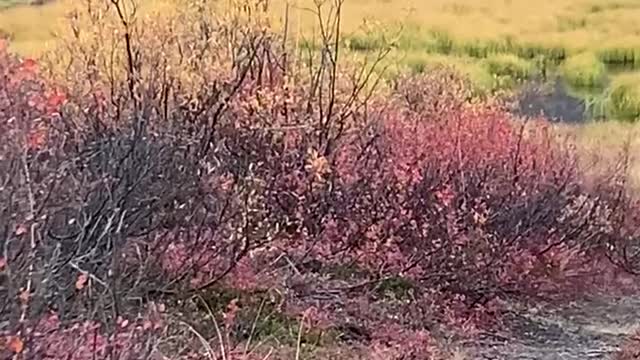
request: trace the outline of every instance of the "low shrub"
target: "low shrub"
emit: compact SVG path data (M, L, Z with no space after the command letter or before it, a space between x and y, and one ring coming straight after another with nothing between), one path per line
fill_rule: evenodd
M185 358L212 358L212 343L230 355L254 328L261 340L275 337L301 349L302 330L294 334L298 318L339 323L354 319L366 329L350 331L382 356L436 357L437 346L426 324L435 318L473 328L466 319L495 318L493 300L503 296L538 294L549 282L570 277L575 267L603 251L624 265L635 262L624 249L635 245L638 206L626 198L624 183L617 176L587 183L573 147L559 140L544 121L522 122L495 104L472 102L467 80L446 69L398 79L390 90L377 93L374 67L337 64L339 40L322 41L319 52L296 62L289 57L287 44L263 22L257 7L220 17L203 1L194 1L179 13L137 20L116 2L95 3L73 19L67 47L49 57L42 71L37 63L0 53L0 220L2 320L17 352L33 353L51 347L58 337L40 338L33 327L52 310L60 321L74 327L56 326L71 347L91 331L102 356L114 350L104 343L116 339L135 318L144 303L159 301L172 305L171 314L188 333L208 352L202 356L180 354ZM265 306L242 295L258 288L276 293ZM176 340L169 328L158 334L143 331L139 344L153 344L153 339ZM249 326L253 317L260 321L261 307L275 313L271 320ZM121 355L120 359L139 359L146 346ZM350 270L334 277L326 269ZM258 311L238 309L244 302ZM408 349L397 342L406 335ZM235 328L244 334L228 334Z
M600 87L604 85L606 80L607 74L606 66L595 54L589 53L583 53L569 57L562 65L562 72L563 76L568 83L575 87L586 87L590 88L595 87Z
M341 194L352 194L353 203L341 209L358 209L357 214L338 212L325 243L340 241L355 247L354 254L372 268L385 269L392 274L404 274L423 281L423 285L462 294L472 302L488 300L501 291L526 291L529 286L535 288L545 275L540 273L541 261L551 248L559 246L557 236L563 237L560 243L575 247L583 237L604 238L606 221L601 227L597 226L601 204L582 189L573 154L552 141L550 132L541 125L534 125L521 136L508 115L497 110L464 108L457 111L443 111L440 117L423 117L421 113L403 115L401 110L394 111L384 123L378 153L365 156L370 162L351 163L349 159L359 157L352 154L342 156L344 163L339 163L338 168L345 172L341 177L349 180ZM589 229L577 230L576 225L585 222L595 225ZM566 213L574 207L578 211Z

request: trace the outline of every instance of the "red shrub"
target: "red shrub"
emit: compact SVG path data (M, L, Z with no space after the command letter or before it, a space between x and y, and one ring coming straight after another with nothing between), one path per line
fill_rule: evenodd
M614 360L634 360L640 358L640 332L635 332L637 333L631 335L622 345L621 349L614 355Z
M57 112L65 99L63 94L47 85L39 73L38 64L32 59L20 59L8 53L6 47L0 43L0 141L2 141L3 151L8 152L7 146L17 145L34 149L41 147L46 140L51 122L55 120Z
M552 130L543 122L520 123L509 114L493 107L480 106L440 105L446 111L433 115L433 109L423 113L414 110L408 111L400 104L386 108L373 140L351 142L336 153L332 201L334 207L327 215L321 243L333 248L334 255L346 256L374 271L408 275L427 285L466 295L471 303L484 302L502 292L534 290L550 277L549 269L570 274L570 266L585 253L599 247L610 237L611 218L606 210L615 204L583 185L575 150L556 140Z

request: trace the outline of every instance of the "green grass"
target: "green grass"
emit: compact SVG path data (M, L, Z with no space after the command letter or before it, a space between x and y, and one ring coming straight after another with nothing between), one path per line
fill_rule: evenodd
M499 77L508 77L517 81L532 79L536 73L536 68L531 62L512 54L494 54L496 55L491 55L484 60L484 64L487 68L490 74Z
M583 53L569 57L566 62L562 65L562 72L563 76L572 87L585 88L602 87L605 83L607 78L607 69L604 63L593 53Z
M505 89L504 83L500 83L499 79L492 75L483 64L470 57L419 52L412 52L408 53L394 53L386 62L391 65L387 76L392 77L401 72L420 73L427 72L435 68L448 67L469 79L475 93L481 95Z
M0 9L6 9L15 6L28 4L31 2L27 0L0 0Z
M541 55L559 62L571 55L587 51L597 54L603 62L613 64L623 63L640 66L640 4L637 0L556 0L543 5L527 0L478 0L473 2L458 0L349 0L345 5L342 24L346 33L351 33L361 28L364 20L377 24L379 28L402 27L406 30L398 44L401 48L448 54L454 53L483 58L493 54L506 52L526 58L533 58ZM0 14L0 28L6 30L16 23L30 24L31 29L21 28L11 30L19 38L29 42L29 33L38 29L47 32L61 16L56 3L32 8L17 8L6 14ZM289 2L294 10L290 14L291 31L299 29L308 34L314 30L315 15L302 9L313 7L313 0L273 0L272 5L273 18L282 23L284 4ZM375 42L355 36L353 47L368 48L375 46ZM0 6L19 2L23 3L29 0L0 0ZM47 10L46 21L40 21L39 8ZM145 3L154 3L158 1L148 0Z
M608 115L612 118L636 122L640 117L640 73L633 73L620 76L614 79L610 87L607 102Z

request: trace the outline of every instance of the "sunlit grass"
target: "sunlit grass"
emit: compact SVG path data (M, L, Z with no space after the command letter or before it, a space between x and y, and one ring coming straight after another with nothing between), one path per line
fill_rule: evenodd
M530 62L512 54L492 54L484 62L488 70L492 75L500 77L507 76L515 80L526 80L532 78L536 72L535 66Z
M486 93L500 89L502 84L490 72L484 65L468 57L448 55L423 53L419 52L408 52L405 57L402 57L398 63L415 73L420 73L428 71L436 67L445 66L451 67L456 71L469 78L476 92L481 93Z
M71 3L67 0L60 0L37 6L21 5L9 8L0 12L0 33L8 33L11 39L10 46L19 53L32 56L40 54L50 46L55 32L61 30L65 14Z
M608 97L608 107L611 117L627 120L635 121L640 118L640 73L630 73L616 78L611 85Z
M610 71L606 68L622 65L630 69L640 68L640 4L640 0L555 0L541 4L527 0L347 0L344 5L341 24L344 47L354 53L372 53L392 43L395 47L391 73L403 70L422 72L435 64L451 65L470 78L477 88L486 91L512 87L521 80L530 79L541 71L539 60L560 66L560 74L573 86L583 88L604 87ZM64 15L72 4L80 4L82 0L55 0L42 6L15 6L0 12L0 33L10 34L12 49L24 55L36 57L51 46L54 32L64 28ZM318 20L313 0L271 0L269 11L276 29L284 26L286 13L290 38L298 39L300 44L312 44L308 40L319 33ZM607 91L593 98L594 108L607 107L607 115L621 118L630 117L629 104L640 104L640 92L619 76L611 76L613 83ZM141 0L142 12L152 10L169 11L180 2L176 0ZM326 21L328 14L328 1L322 18ZM0 5L19 0L0 0ZM233 0L224 0L219 2L223 6Z
M0 11L0 34L8 34L11 40L10 45L13 50L20 54L27 56L38 56L54 45L55 33L66 30L66 16L73 7L82 4L81 0L55 0L41 5L24 5L25 1L21 1L19 5L9 7ZM171 7L175 5L176 1L168 0L146 0L141 2L142 6L140 12L155 10L161 11L166 10L170 11ZM8 0L0 0L1 3Z
M428 40L434 33L445 34L452 43L453 49L475 56L485 56L489 53L507 51L525 56L546 55L550 57L561 58L587 49L600 54L607 62L628 61L635 58L633 49L640 48L640 24L637 20L640 16L640 2L632 0L620 1L594 0L556 0L542 4L526 0L480 0L476 1L424 0L351 0L346 2L343 14L345 31L355 31L365 20L379 22L386 25L401 24L410 29L403 44L414 47L416 43L429 45ZM301 19L303 29L310 30L314 15L306 10L292 17ZM285 0L274 0L273 7L275 16L280 16ZM302 8L312 8L313 0L298 0L292 5ZM614 44L610 39L617 39Z
M562 73L564 77L572 86L576 87L585 88L600 87L604 85L607 77L607 70L605 65L594 53L583 53L569 57L562 67Z
M639 52L640 46L640 2L636 0L556 0L542 4L526 0L480 0L476 1L426 0L350 0L345 3L342 25L346 34L360 28L365 20L371 23L378 22L381 27L402 26L408 29L400 45L413 48L441 46L450 42L451 50L464 52L472 56L483 56L498 51L506 51L526 56L544 55L560 58L580 51L589 50L600 55L605 62L640 62ZM49 32L55 29L64 12L66 0L42 6L14 8L0 14L0 29L14 33L17 41L35 41L48 38ZM293 31L299 29L308 34L312 33L315 16L309 9L313 8L313 0L273 0L271 7L272 16L282 22L286 2L290 2L289 22ZM156 3L159 1L149 0L145 3Z
M627 171L632 191L640 191L640 150L640 124L635 123L612 121L592 122L578 125L560 124L556 125L556 129L563 135L570 135L581 156L582 167L589 173L599 176L607 176L606 171L618 164L614 163L620 158L620 154L625 151L624 146L628 144L629 163Z
M480 0L471 2L459 0L348 0L342 13L342 25L345 37L350 40L350 47L355 50L372 50L381 44L375 37L376 30L404 29L397 41L398 48L405 50L461 54L474 57L486 57L492 54L508 52L526 58L541 56L560 61L572 54L585 51L596 54L606 63L640 64L640 2L636 0L556 0L543 5L527 0ZM42 6L19 6L0 13L0 30L12 34L15 48L26 54L38 53L46 41L51 39L51 32L57 30L67 8L72 2L68 0L59 0ZM290 32L308 35L318 32L313 0L272 0L270 12L277 24L284 24L285 4L289 4L288 20ZM142 3L148 8L155 8L159 3L176 5L176 0L147 0ZM368 33L357 32L367 27Z

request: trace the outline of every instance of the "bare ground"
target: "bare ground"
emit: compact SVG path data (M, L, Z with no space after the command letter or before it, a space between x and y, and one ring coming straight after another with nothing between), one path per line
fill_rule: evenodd
M570 360L609 359L628 335L632 333L640 323L640 296L618 296L600 295L561 306L541 305L534 307L528 307L524 305L514 305L507 311L506 328L504 333L485 334L475 344L469 344L469 359L492 359L547 360L566 359Z

